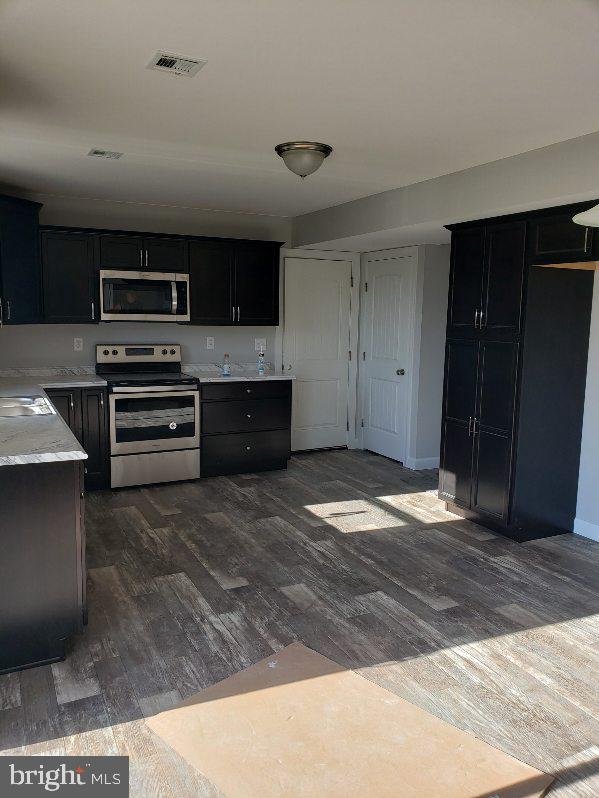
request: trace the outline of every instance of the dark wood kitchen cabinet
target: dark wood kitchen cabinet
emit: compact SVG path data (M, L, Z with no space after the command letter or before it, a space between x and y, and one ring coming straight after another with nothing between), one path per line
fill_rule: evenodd
M41 299L39 245L39 226L38 217L41 204L6 196L0 196L0 326L4 324L28 324L41 322Z
M448 310L448 335L474 337L482 333L489 334L500 333L510 335L520 331L525 254L524 246L526 230L525 220L457 230L452 238L451 271Z
M98 281L93 262L93 239L91 235L66 232L53 232L43 231L41 237L43 299L43 318L46 323L71 323L84 324L97 323L99 318Z
M439 495L453 511L520 541L572 530L575 512L593 281L591 272L534 265L536 258L554 264L561 250L563 263L591 253L585 233L570 229L568 220L582 207L575 206L451 226L452 246L442 420Z
M279 321L279 258L280 244L268 242L209 242L191 241L190 246L190 270L191 324L204 324L254 326L277 326Z
M241 381L230 381L200 385L202 428L200 466L200 476L205 477L286 468L291 452L291 410L292 380Z
M169 272L188 273L187 244L185 239L154 236L139 236L102 234L98 236L97 249L98 267L103 269Z
M98 490L107 486L109 461L108 450L107 398L105 387L96 388L47 388L46 392L52 402L88 455L84 465L85 489L90 490Z
M2 467L0 471L0 493L2 497L2 553L0 567L0 673L53 662L65 658L69 637L82 630L86 617L85 574L85 543L83 521L83 493L81 460Z

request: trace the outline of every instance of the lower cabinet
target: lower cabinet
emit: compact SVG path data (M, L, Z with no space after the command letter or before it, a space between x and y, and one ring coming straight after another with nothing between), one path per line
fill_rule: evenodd
M440 477L440 496L458 507L484 515L497 524L503 525L508 523L514 425L514 408L516 391L519 347L517 342L495 341L450 340L447 344L446 355L445 388Z
M108 470L109 464L107 434L107 409L106 388L82 388L46 389L47 394L88 455L87 459L84 463L85 490L98 490L108 486Z
M292 380L276 380L271 382L239 381L201 385L201 410L202 424L200 473L202 477L253 472L286 468L291 452L291 412Z

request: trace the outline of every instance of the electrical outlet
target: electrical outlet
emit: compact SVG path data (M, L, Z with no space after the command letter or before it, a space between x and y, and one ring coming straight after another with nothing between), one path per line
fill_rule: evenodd
M83 339L81 338L76 338L78 337L74 338L74 351L81 352L83 349Z
M214 337L207 337L206 340L206 348L209 350L214 350L215 346L215 341Z
M267 339L265 338L255 338L255 351L258 352L266 352Z

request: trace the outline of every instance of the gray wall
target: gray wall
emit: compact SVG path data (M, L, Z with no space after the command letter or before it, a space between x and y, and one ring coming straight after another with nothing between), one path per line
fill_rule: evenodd
M293 222L293 246L318 245L322 247L354 248L349 239L381 231L396 231L395 242L405 244L438 243L442 225L452 222L469 220L599 197L599 132L437 178L377 194L295 218Z
M229 353L233 362L250 363L256 359L254 339L258 337L267 339L267 360L273 361L276 327L241 328L221 327L199 327L166 323L136 323L114 322L95 325L41 325L5 326L0 332L0 368L77 367L95 365L95 344L100 343L179 343L182 347L182 358L185 363L207 363L222 362L222 357L225 352ZM74 351L74 337L83 338L83 350L79 352ZM215 337L215 350L206 350L206 336Z

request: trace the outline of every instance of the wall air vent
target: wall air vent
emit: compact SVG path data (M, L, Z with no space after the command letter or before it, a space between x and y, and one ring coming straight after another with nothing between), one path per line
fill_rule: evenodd
M167 72L175 75L192 77L198 73L199 70L208 62L163 52L157 52L146 68Z
M99 158L112 159L118 159L122 157L123 153L119 152L111 151L104 150L96 148L92 148L87 155Z

